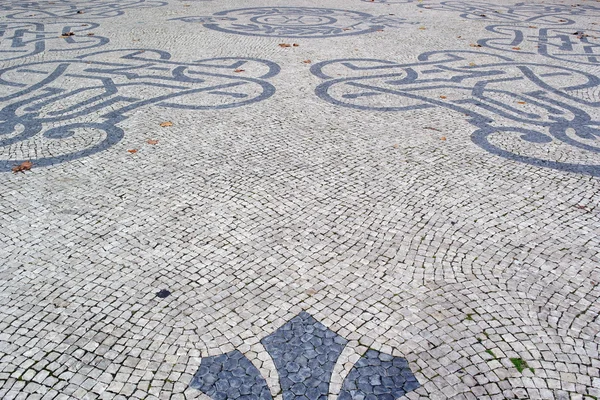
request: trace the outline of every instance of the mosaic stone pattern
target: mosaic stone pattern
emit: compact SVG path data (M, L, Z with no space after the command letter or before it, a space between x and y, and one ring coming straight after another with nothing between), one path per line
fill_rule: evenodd
M334 367L348 341L318 322L309 313L303 312L260 341L272 359L277 372L284 400L320 400L328 398ZM375 350L367 350L353 366L343 383L339 396L340 400L376 398L394 400L419 387L419 383L404 358L391 356ZM200 366L189 386L201 391L215 400L246 398L270 400L269 388L258 370L238 349L226 354L203 358Z
M344 381L338 400L344 400L365 399L394 400L415 389L420 385L410 370L406 360L402 358L384 354L374 350L369 350L354 366Z
M9 172L15 164L32 159L38 167L42 167L86 157L107 149L120 141L125 133L118 125L134 110L152 105L198 111L238 107L264 100L274 94L275 88L264 79L276 75L280 69L276 64L262 60L227 58L201 60L191 63L171 62L169 53L156 50L118 50L81 55L75 59L19 65L0 70L0 84L3 88L0 130L0 171ZM243 77L234 70L245 67L248 71ZM89 115L98 115L94 121L87 120ZM105 62L104 57L113 59Z
M347 341L321 324L306 312L302 313L281 327L274 333L264 338L261 342L271 356L279 373L279 377L284 400L291 400L305 397L311 400L321 400L326 399L329 392L329 383L334 365Z
M204 27L222 32L250 36L284 37L291 38L312 38L356 35L380 31L387 27L400 27L406 24L414 24L418 22L410 22L403 18L384 16L375 16L366 13L354 11L324 8L302 7L259 7L222 11L210 16L184 17L178 19L187 22L203 24Z
M26 21L22 22L10 21L0 22L0 60L5 61L31 57L46 52L63 54L70 51L82 51L87 50L105 45L109 42L108 38L95 34L94 31L100 24L92 23L62 24L47 24ZM74 34L69 36L70 32Z
M12 19L37 21L47 19L64 19L68 20L73 19L77 20L88 19L101 19L118 17L125 14L127 10L135 10L165 6L168 2L155 0L122 0L118 1L110 0L93 0L29 1L17 2L10 0L0 0L0 11L8 18Z
M239 351L235 350L227 354L213 357L203 358L201 364L190 385L193 388L201 391L215 400L232 399L245 399L270 400L272 397L267 386L266 382L254 365Z
M556 25L567 25L575 23L574 18L578 16L585 16L596 17L600 16L600 8L592 3L588 4L583 3L561 4L556 3L552 4L527 2L520 2L508 5L504 4L497 4L486 2L454 0L429 3L430 2L420 4L419 7L435 10L457 12L462 18L474 20L481 20L499 22L525 22L533 24Z
M600 80L596 75L565 67L522 63L489 53L479 64L469 63L467 51L442 51L420 54L418 63L401 64L386 60L354 59L328 61L312 65L311 72L326 81L317 87L316 94L321 98L336 105L358 109L385 112L403 112L441 107L462 113L476 129L471 136L473 142L489 152L516 161L561 170L600 176L600 164L571 161L553 161L546 158L555 139L580 149L582 159L587 152L591 159L600 152L597 140L600 136L600 100L583 94L582 90L596 91L600 89ZM511 152L511 137L532 144L529 154ZM564 77L573 77L576 84L564 85ZM435 96L421 95L435 92ZM346 78L335 78L341 75Z
M600 398L600 176L598 31L600 3L593 0L414 0L211 0L0 0L0 400L204 400L233 397L288 399L317 383L313 397L341 398L416 400L591 400ZM346 342L323 365L308 356L304 372L282 359L297 337L295 329L279 330L296 318L299 333L318 322ZM309 335L307 351L323 348ZM271 350L261 341L282 336ZM313 368L330 374L314 377Z
M485 29L498 35L494 38L482 39L478 41L479 45L496 50L510 52L514 55L523 51L528 52L522 48L534 47L540 55L556 60L572 63L595 65L600 64L600 30L586 29L579 29L575 26L542 28L533 31L529 26L491 25Z

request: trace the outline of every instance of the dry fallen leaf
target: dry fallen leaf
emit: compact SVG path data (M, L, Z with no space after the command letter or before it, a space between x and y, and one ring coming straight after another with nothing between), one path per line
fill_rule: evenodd
M440 95L442 96L438 96L442 99L446 99L448 97L446 96Z
M304 59L303 63L308 64L310 64L312 61L309 59L305 60Z
M524 101L519 101L516 103L521 104L526 104L526 102Z
M286 43L280 43L279 46L282 47L291 47L291 45Z
M136 149L129 149L128 152L132 154L137 153L138 150Z
M537 26L531 25L530 24L529 28L533 28L533 29L537 28Z
M519 47L514 47L511 49L516 50L521 50L521 48Z
M173 123L169 121L167 121L160 123L160 126L163 127L169 127L173 125Z
M158 140L150 139L146 141L148 142L147 143L151 145L155 145L158 144L159 141Z
M235 70L234 71L234 72L239 73L246 71L243 69L237 69Z
M21 172L23 173L26 171L31 170L33 163L30 161L25 161L20 164L13 167L12 170L13 173Z
M445 141L446 141L446 137L444 136L443 135L440 139L440 140Z
M418 30L426 30L427 28L422 26L418 28L420 29Z
M470 61L469 66L476 66L476 63L471 62Z
M472 44L474 43L470 44L470 47L482 47L482 45L478 44Z
M301 46L299 44L295 43L293 43L293 47L296 47Z

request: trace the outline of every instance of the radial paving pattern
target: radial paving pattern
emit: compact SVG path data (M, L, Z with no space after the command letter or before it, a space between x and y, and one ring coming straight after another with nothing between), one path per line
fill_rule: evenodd
M593 1L327 0L130 0L0 1L0 361L0 399L258 399L263 400L530 399L600 399L600 55L600 2Z

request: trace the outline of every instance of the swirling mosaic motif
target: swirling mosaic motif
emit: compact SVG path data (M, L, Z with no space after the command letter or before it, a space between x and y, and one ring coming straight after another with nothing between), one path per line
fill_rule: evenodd
M367 2L375 3L392 4L404 4L411 3L419 1L420 0L362 0L360 1Z
M32 22L22 22L10 21L0 23L0 60L5 61L32 56L46 51L51 52L63 52L75 50L85 50L101 46L108 43L109 39L95 34L93 30L100 25L92 23L60 24L47 24Z
M304 399L327 400L329 392L329 385L335 365L348 341L323 325L306 312L302 312L270 335L263 338L261 342L272 359L277 370L284 400ZM394 400L419 387L419 383L413 374L405 359L389 355L373 350L368 350L354 365L343 382L339 398L341 400L376 398ZM248 398L266 400L273 399L266 382L258 369L240 352L235 350L226 354L203 358L201 364L190 385L216 400Z
M199 23L207 28L223 32L251 36L260 36L298 38L311 38L355 35L368 33L391 27L397 27L409 23L405 19L386 16L375 16L362 12L324 8L296 7L258 7L224 11L216 13L211 16L200 16L177 18L173 20L195 23Z
M269 61L246 58L217 58L185 63L170 61L170 53L157 50L118 50L110 52L98 52L67 60L40 62L14 66L0 70L0 171L10 171L11 167L23 161L30 160L38 167L64 162L88 156L108 148L121 140L125 132L118 126L133 110L151 105L161 107L191 110L215 110L242 106L266 99L276 91L267 80L279 72L279 66ZM243 66L244 76L233 71Z
M600 107L600 77L571 68L521 62L491 54L482 62L483 53L463 51L441 51L421 54L417 63L401 64L392 61L372 59L346 59L321 62L310 68L313 74L325 81L316 88L316 94L324 100L336 105L358 109L387 112L399 112L443 107L466 116L475 129L471 136L474 143L491 153L519 162L561 170L600 176L600 123L597 118ZM469 56L477 54L477 65L469 61Z
M165 6L168 2L156 0L123 0L119 1L111 0L86 0L82 1L76 0L29 1L20 2L9 0L0 0L0 10L7 18L14 19L38 21L49 18L88 19L110 18L119 16L124 14L127 10L149 8Z
M445 1L438 4L419 4L419 7L441 11L450 11L459 12L461 17L473 20L479 20L503 22L523 22L552 25L569 25L575 22L571 18L575 16L583 15L592 16L600 16L600 7L587 4L538 4L523 2L516 3L512 5L501 5L490 2L477 2L457 0Z
M582 30L571 27L564 27L538 28L534 26L493 25L486 27L487 31L495 33L498 37L484 39L477 41L481 46L514 53L527 53L532 54L532 52L527 52L526 48L534 48L538 54L557 60L592 65L600 63L600 30Z

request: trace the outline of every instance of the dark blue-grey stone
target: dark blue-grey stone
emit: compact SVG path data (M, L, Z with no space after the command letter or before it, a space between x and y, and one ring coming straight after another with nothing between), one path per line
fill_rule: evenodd
M290 400L305 396L311 400L326 400L328 395L330 381L333 368L347 341L317 321L306 312L302 312L269 336L263 338L261 342L272 358L280 376L280 383L284 400ZM293 390L298 384L302 384L307 388L305 394L301 395L297 394L298 390ZM294 365L292 369L286 368L290 364ZM298 370L294 372L297 364Z
M238 350L233 351L219 356L202 358L200 367L190 383L190 387L197 389L201 391L214 400L244 399L249 400L273 400L265 380L255 366Z
M342 384L342 388L338 400L368 400L372 399L383 400L394 400L419 387L419 384L409 367L407 362L403 358L386 355L374 350L368 350L366 354L355 364Z

